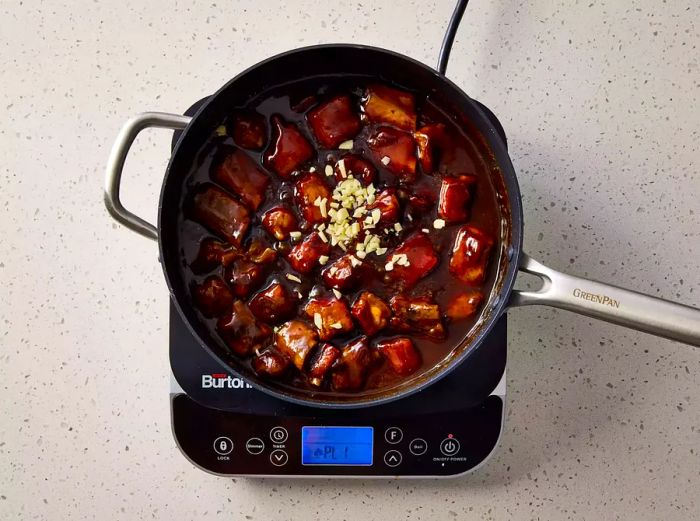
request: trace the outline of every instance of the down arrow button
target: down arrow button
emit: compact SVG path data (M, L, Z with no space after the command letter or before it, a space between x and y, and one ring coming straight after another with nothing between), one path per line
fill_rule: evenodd
M278 449L273 451L270 455L270 460L273 465L280 467L285 465L288 461L288 455L285 450Z

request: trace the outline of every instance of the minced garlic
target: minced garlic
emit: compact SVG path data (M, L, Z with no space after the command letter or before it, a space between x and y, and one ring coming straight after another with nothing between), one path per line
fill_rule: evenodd
M355 245L356 251L365 254L357 256L362 259L371 252L380 255L386 254L387 249L382 247L380 237L371 232L379 223L382 217L381 209L375 208L369 212L367 205L372 204L376 196L376 188L372 183L366 187L351 175L347 176L339 182L333 191L331 200L319 196L312 202L319 209L323 217L329 217L329 222L314 226L323 241L339 247L344 251L364 233L364 241ZM345 170L344 162L340 160L337 167L342 177ZM355 262L360 262L356 257Z
M347 176L344 160L342 159L337 162L337 166L341 176L344 180Z

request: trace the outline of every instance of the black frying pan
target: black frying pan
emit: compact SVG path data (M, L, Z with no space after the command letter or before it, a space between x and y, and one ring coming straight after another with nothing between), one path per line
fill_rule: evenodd
M439 72L410 58L387 50L358 45L320 45L293 50L270 58L251 67L234 78L208 99L193 117L159 113L143 113L128 121L119 133L109 159L105 192L105 204L115 219L136 232L159 242L161 264L176 308L203 348L227 370L231 370L261 390L279 398L304 405L341 408L375 405L401 398L420 390L445 376L477 350L498 319L509 307L534 304L546 304L691 344L700 346L700 310L616 287L563 274L544 266L522 253L523 228L521 199L516 175L502 139L480 106L443 74L451 42L465 2L460 2L451 23L441 55ZM180 267L179 240L177 223L185 176L189 173L194 156L231 107L242 106L251 98L272 87L310 77L339 76L355 76L392 83L429 96L442 108L448 108L460 124L476 130L495 157L504 196L501 214L503 219L495 285L471 334L440 363L420 375L389 388L369 390L355 394L338 394L290 388L260 378L243 363L232 361L219 342L202 323L193 307ZM137 134L146 127L182 129L182 134L174 150L166 171L161 193L157 228L125 209L119 199L120 178L127 153ZM544 283L539 291L517 291L513 288L518 269L539 276Z

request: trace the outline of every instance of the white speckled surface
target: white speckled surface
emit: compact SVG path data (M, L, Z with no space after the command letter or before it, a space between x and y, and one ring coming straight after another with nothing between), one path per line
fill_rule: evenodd
M276 1L242 2L42 2L31 0L0 3L0 152L0 281L0 519L432 519L698 519L700 515L700 350L551 309L531 308L510 313L509 417L499 452L479 473L454 481L405 482L236 480L213 477L193 468L177 451L171 437L168 413L167 298L154 244L112 223L102 204L103 167L112 141L125 118L142 110L179 111L258 60L291 47L330 41L361 42L390 48L433 64L453 2L287 2L284 12ZM472 0L455 45L448 76L498 114L507 130L524 197L527 252L554 267L700 306L700 177L698 158L700 151L700 5L696 0L652 1L550 1ZM170 134L156 131L143 134L127 164L125 200L141 214L153 220Z

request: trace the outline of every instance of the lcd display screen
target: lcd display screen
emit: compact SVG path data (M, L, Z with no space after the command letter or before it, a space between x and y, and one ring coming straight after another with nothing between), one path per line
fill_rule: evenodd
M302 465L344 465L371 466L373 461L373 427L321 426L304 426L302 430Z

